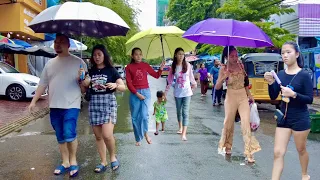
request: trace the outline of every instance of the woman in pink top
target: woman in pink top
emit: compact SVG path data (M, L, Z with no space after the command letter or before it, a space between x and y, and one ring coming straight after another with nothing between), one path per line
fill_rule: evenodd
M176 81L174 88L174 94L176 105L178 124L179 122L179 130L177 133L182 135L182 140L185 141L187 140L186 135L189 117L189 107L192 94L193 96L193 91L197 86L193 73L191 64L187 63L185 59L184 50L181 48L177 48L175 51L172 66L169 72L168 79L168 84L166 88L166 95L172 84L174 77Z

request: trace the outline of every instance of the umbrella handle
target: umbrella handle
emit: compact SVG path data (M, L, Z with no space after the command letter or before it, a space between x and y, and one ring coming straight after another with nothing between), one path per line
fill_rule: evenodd
M162 50L163 57L163 61L165 61L164 49L163 44L163 36L164 35L160 34L160 38Z

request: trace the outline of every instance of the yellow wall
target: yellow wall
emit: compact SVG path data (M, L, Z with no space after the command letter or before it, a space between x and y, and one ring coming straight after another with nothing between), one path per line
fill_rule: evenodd
M27 60L28 59L27 55L18 55L18 64L16 64L16 66L21 73L28 73L28 69Z
M40 13L41 8L34 5L32 6L34 0L26 0L26 1L19 3L4 4L0 5L0 32L3 33L13 32L19 34L24 35L27 37L29 37L34 40L44 40L44 34L42 33L34 33L34 31L28 27L28 25L32 20L34 17ZM29 3L24 3L27 2Z

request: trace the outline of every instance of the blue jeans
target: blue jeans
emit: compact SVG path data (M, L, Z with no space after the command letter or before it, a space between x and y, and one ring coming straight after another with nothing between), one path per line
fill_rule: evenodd
M181 98L175 97L176 106L177 116L178 122L181 122L182 119L182 125L184 126L188 126L189 118L189 110L191 98L191 96L187 96L189 97L183 97Z
M143 138L145 133L149 132L148 131L149 111L149 107L151 95L150 89L140 89L136 91L145 96L145 100L140 100L136 95L131 93L130 96L130 108L132 121L135 138L136 142L140 142Z
M80 110L76 108L68 109L51 108L50 111L50 116L51 124L56 133L56 137L59 144L62 144L68 142L72 142L76 139L77 135L76 129L77 127L77 122Z
M215 104L218 100L218 103L221 103L222 91L223 91L222 88L218 90L217 90L214 88L212 88L212 92L213 92L212 96L213 104Z

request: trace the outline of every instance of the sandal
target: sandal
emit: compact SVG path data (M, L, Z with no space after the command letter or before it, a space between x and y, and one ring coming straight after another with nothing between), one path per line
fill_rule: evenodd
M231 155L232 154L231 149L227 149L226 147L225 154L227 155Z
M79 166L77 165L71 165L69 170L71 171L69 172L73 171L77 171L73 174L69 176L72 178L78 176Z
M177 134L182 134L182 130L178 130L180 131L177 131Z
M249 163L255 163L255 159L252 157L247 157L248 164Z
M100 173L106 171L108 166L107 165L99 164L99 166L98 164L94 170L95 173Z
M187 138L186 137L182 137L182 141L187 141Z
M117 171L119 169L120 165L118 158L117 159L117 160L113 162L111 162L111 167L113 171ZM116 167L116 168L115 169L115 167Z
M66 173L69 169L69 167L67 168L62 165L58 166L55 170L56 172L56 170L60 170L60 172L59 173L55 173L54 171L54 175L60 175Z
M154 134L154 135L158 135L159 133L157 130Z

